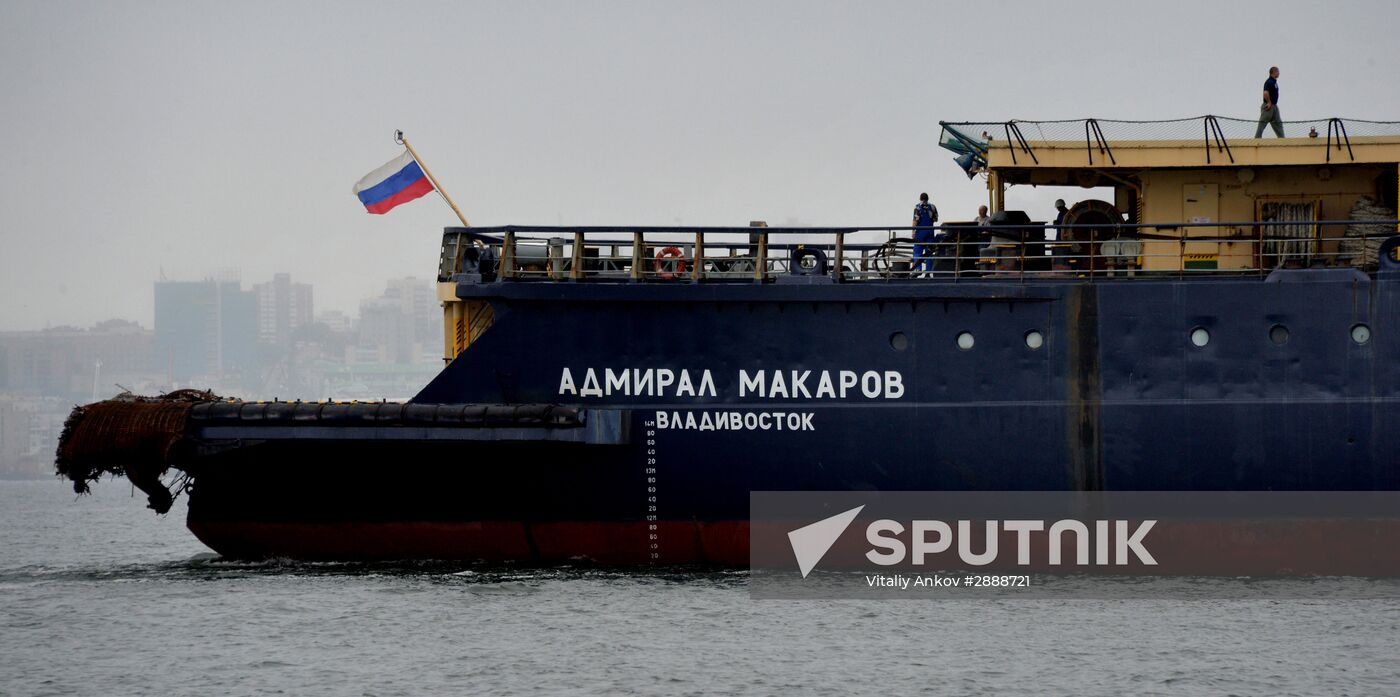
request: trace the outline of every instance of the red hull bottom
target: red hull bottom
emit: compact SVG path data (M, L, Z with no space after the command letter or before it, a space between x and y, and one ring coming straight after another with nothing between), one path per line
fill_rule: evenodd
M554 523L484 522L289 523L227 522L189 521L187 526L205 544L225 557L240 559L286 558L313 561L370 561L424 559L555 563L583 561L609 565L690 564L747 567L749 563L748 521L698 522L558 522Z
M669 565L710 565L745 569L750 565L751 524L747 521L691 522L452 522L280 523L190 521L188 526L201 541L225 557L237 559L285 558L314 561L460 560L469 561L547 563L587 562L624 566ZM1043 536L1034 535L1037 550L1029 566L1015 565L1015 538L1005 534L999 539L1003 553L987 569L1061 573L1092 573L1203 576L1400 576L1400 521L1388 520L1267 521L1199 522L1161 521L1145 543L1159 565L1049 566L1043 556ZM795 569L785 533L801 525L767 525L754 531L757 558ZM821 569L872 569L864 554L869 548L862 534L844 534L821 563ZM939 555L929 567L886 567L887 572L967 568L949 555ZM1075 551L1068 545L1063 547L1065 560L1075 559ZM979 539L973 546L980 551L984 543Z

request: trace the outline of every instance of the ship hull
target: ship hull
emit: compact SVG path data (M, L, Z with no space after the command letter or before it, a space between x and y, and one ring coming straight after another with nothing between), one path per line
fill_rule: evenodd
M329 430L263 432L256 422L215 434L212 422L192 420L192 439L222 443L188 459L183 468L194 475L188 525L210 548L236 558L374 559L431 558L622 563L747 563L749 492L877 490L1400 491L1400 461L1382 426L1400 420L1400 341L1391 336L1398 310L1392 280L1341 270L1299 270L1258 278L997 284L992 282L797 286L595 284L573 287L565 298L556 284L461 284L458 296L491 303L495 323L413 400L414 404L565 404L615 425L606 439L558 438L559 428L467 439Z

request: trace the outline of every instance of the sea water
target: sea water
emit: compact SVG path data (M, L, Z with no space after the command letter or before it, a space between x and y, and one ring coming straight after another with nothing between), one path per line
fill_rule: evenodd
M625 571L577 567L539 569L457 563L359 564L245 563L220 560L185 529L183 500L164 518L144 508L145 498L120 479L98 483L92 496L77 497L62 481L0 482L0 695L326 694L331 695L465 694L810 695L887 694L1036 695L1201 694L1388 694L1400 686L1400 600L755 600L749 596L746 573L685 570Z

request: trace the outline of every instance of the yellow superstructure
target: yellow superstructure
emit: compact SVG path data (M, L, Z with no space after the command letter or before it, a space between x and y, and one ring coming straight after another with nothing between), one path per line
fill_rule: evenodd
M1012 185L1113 187L1115 205L1131 223L1162 225L1176 237L1184 229L1185 238L1215 238L1208 242L1152 240L1152 230L1143 230L1144 271L1178 268L1184 257L1218 259L1219 269L1256 269L1264 227L1249 225L1193 227L1181 223L1246 223L1277 219L1270 216L1281 210L1313 221L1346 220L1360 196L1394 201L1400 193L1400 136L1310 137L1231 140L1223 145L1207 137L1195 140L1115 140L1102 144L1094 140L1024 140L989 137L984 153L992 209L1004 210L1006 188ZM1334 254L1345 225L1312 225L1314 251L1325 256Z

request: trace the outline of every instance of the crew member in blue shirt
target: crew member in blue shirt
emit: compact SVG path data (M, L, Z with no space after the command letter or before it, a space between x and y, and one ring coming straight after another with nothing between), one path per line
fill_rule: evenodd
M932 256L934 249L934 245L938 240L938 232L933 227L938 220L937 208L930 203L928 193L920 193L920 203L915 206L913 217L914 237L914 257L913 272L917 273L925 271L930 273L934 270Z
M1062 233L1061 227L1069 211L1064 200L1065 199L1058 199L1053 203L1057 212L1052 227L1056 240L1066 239L1066 235Z
M1266 124L1271 126L1277 137L1284 138L1283 124L1278 107L1279 91L1277 80L1280 74L1279 67L1271 67L1269 71L1269 77L1265 82L1263 88L1260 116L1255 136L1256 139L1262 138L1263 131Z

